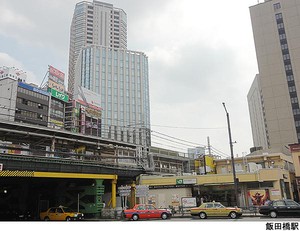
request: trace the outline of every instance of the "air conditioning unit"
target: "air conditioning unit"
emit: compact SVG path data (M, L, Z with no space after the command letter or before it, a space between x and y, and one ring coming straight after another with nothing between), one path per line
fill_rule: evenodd
M259 169L258 168L257 164L253 162L249 162L247 165L248 169L248 172L255 172Z

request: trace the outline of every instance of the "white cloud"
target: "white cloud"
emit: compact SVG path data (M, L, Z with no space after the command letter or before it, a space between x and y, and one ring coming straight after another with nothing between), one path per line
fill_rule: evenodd
M221 102L226 102L232 121L232 130L233 138L238 142L235 146L237 154L248 150L252 143L251 133L246 96L251 83L257 71L254 46L249 11L249 6L256 4L257 0L202 1L194 0L154 0L148 1L126 0L107 0L116 7L124 9L128 17L128 49L146 52L149 58L149 71L151 102L151 120L152 124L180 127L227 127L225 114ZM18 66L26 71L32 80L40 83L47 65L51 63L66 71L68 66L69 30L74 8L78 0L25 0L0 0L0 38L11 38L11 53L7 50L0 54L0 65ZM154 127L153 129L181 138L200 143L206 143L206 137L211 135L211 144L221 150L229 152L227 129L194 130L190 129L169 129L161 127ZM4 50L6 45L0 43L0 49Z
M0 66L14 67L22 70L27 73L27 77L26 81L30 83L34 83L38 84L40 80L36 76L34 73L34 71L27 70L23 63L22 62L17 60L9 55L5 53L0 52Z

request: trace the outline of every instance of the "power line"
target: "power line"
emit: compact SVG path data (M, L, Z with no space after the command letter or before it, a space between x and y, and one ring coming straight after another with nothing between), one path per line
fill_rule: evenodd
M151 126L158 127L172 128L177 129L184 129L199 130L209 130L213 129L211 130L218 129L226 129L226 127L217 127L205 128L201 127L203 128L197 127L187 127L173 126L159 125L155 125L151 124Z
M188 141L181 139L168 135L155 131L151 130L151 132L153 132L167 137L177 140L182 141L188 143L189 143L189 145L197 146L201 146L205 147L206 145L201 144Z

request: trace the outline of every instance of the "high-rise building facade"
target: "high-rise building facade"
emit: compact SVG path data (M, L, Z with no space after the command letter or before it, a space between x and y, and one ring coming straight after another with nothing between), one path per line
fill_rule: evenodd
M296 0L265 0L264 2L250 7L250 11L259 73L256 77L248 94L248 100L254 145L266 148L273 148L285 146L289 144L300 142L300 110L298 96L300 96L300 1Z
M267 130L266 124L264 119L263 108L263 104L262 97L260 89L259 80L259 75L256 75L256 76L252 84L247 96L248 102L249 111L251 120L251 126L252 130L253 142L254 147L261 147L264 149L268 149L269 145L266 132Z
M129 142L145 146L150 146L150 116L149 93L148 64L148 58L143 52L139 52L113 48L102 46L91 45L81 50L77 64L75 73L75 86L81 86L100 95L102 114L102 137L127 142ZM74 89L74 96L77 96L79 88Z
M68 91L73 95L72 98L76 100L81 88L94 92L99 95L99 100L102 111L101 137L110 139L137 144L146 147L150 147L150 111L148 65L148 57L142 52L127 50L127 14L121 9L113 7L113 5L97 1L89 2L84 1L77 4L75 9L71 27L70 50Z
M70 40L69 57L68 90L70 93L74 93L74 82L75 70L74 70L79 53L82 47L91 44L101 45L114 48L127 49L127 15L122 9L116 8L111 4L97 1L91 2L84 1L77 3L74 12L70 29Z

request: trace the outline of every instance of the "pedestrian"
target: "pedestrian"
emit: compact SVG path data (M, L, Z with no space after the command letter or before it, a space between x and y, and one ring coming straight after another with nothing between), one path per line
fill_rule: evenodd
M204 198L202 196L200 199L200 205L202 205L204 201Z

